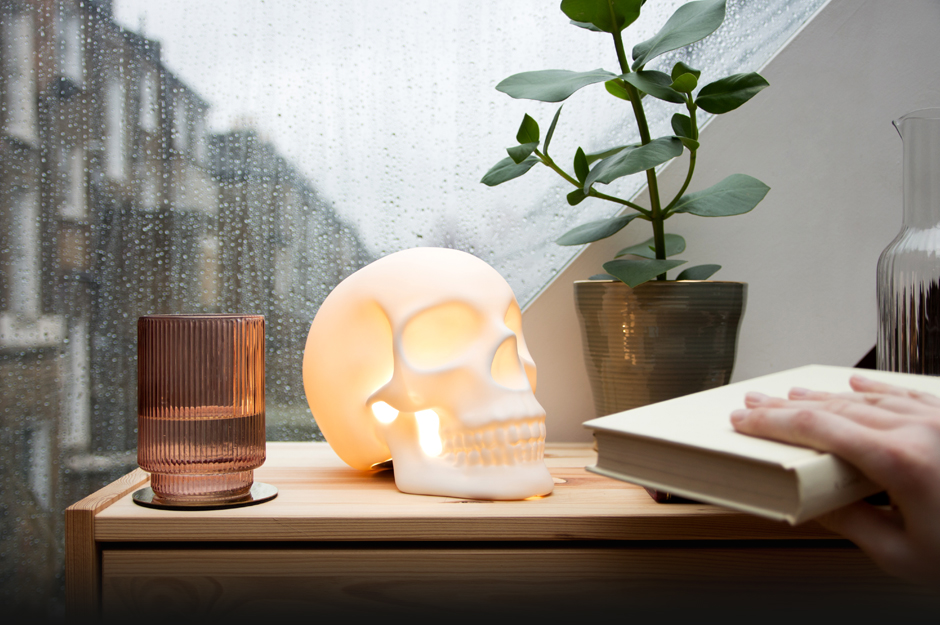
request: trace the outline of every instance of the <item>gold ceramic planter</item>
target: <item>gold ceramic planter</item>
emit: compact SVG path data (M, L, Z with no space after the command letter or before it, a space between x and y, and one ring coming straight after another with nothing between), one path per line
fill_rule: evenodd
M733 368L740 319L744 313L747 287L745 283L714 281L650 281L634 289L621 282L612 280L575 281L575 298L582 329L582 342L597 415L601 416L728 384Z

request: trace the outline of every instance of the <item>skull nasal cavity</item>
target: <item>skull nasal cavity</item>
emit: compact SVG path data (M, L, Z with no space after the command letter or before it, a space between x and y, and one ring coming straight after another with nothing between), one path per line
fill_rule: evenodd
M478 338L481 333L483 320L480 314L470 306L459 302L451 302L428 309L417 314L409 321L404 329L402 339L405 358L415 367L428 369L440 367L451 363L463 355Z
M491 366L491 374L494 381L500 385L512 390L523 390L530 387L529 382L519 356L515 335L504 340L497 350Z

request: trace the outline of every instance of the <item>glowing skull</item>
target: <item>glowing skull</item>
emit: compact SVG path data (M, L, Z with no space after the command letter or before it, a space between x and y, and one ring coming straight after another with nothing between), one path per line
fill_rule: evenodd
M469 254L451 249L418 248L391 254L359 270L336 287L321 306L310 329L304 355L303 374L305 390L312 413L330 445L348 465L365 471L393 458L396 485L402 492L480 499L519 499L551 493L554 483L544 463L545 413L533 395L536 371L522 336L520 310L509 285L491 266Z

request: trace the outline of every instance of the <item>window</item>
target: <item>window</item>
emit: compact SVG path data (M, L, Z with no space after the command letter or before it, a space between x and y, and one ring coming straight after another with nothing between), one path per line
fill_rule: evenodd
M193 122L193 157L196 163L204 166L207 158L207 145L205 133L205 119L203 115L198 115Z
M200 289L201 302L204 307L209 308L214 307L218 300L219 288L219 256L218 251L219 245L218 236L209 236L200 241L199 253L198 272L201 280Z
M53 502L53 491L52 487L53 473L52 453L53 449L52 423L45 420L40 420L33 425L28 426L25 433L27 441L27 456L29 460L28 473L28 483L35 500L43 510L49 511Z
M61 50L61 76L69 80L77 87L83 87L84 71L84 47L80 15L67 9L60 14L61 24L59 35Z
M40 282L41 278L40 235L40 207L38 190L19 187L9 191L12 197L10 218L12 222L11 235L9 241L9 259L7 284L9 285L9 306L10 312L25 321L34 321L41 315L41 299Z
M65 350L65 391L66 395L63 413L65 417L60 435L64 449L75 450L87 450L92 442L90 382L91 365L89 352L90 348L88 321L87 317L80 316L75 318L69 328Z
M84 149L78 146L74 146L60 151L61 158L60 169L63 175L65 182L63 186L65 191L64 201L60 206L60 214L63 218L73 220L83 220L86 216L85 189L85 168Z
M147 132L152 132L156 131L158 127L159 105L159 83L156 71L148 69L145 72L140 89L140 127Z
M127 165L125 126L125 91L123 78L118 75L108 77L105 95L105 113L106 117L105 138L105 154L108 177L116 181L123 181Z
M150 170L150 168L144 167L138 175L140 186L140 193L139 197L141 209L150 212L154 211L160 206L159 185L156 173Z
M174 101L174 125L172 131L173 143L173 147L181 153L185 153L189 148L189 117L187 109L187 101L178 93Z
M553 4L538 0L398 3L376 0L336 3L272 0L218 4L176 0L21 0L0 3L0 93L3 148L0 163L0 386L0 458L0 493L25 493L1 519L3 540L40 545L50 554L42 568L21 552L0 560L3 597L34 597L36 606L55 605L54 576L61 573L61 509L136 466L136 318L149 313L246 312L267 316L267 415L269 440L311 440L320 437L302 396L301 361L307 329L321 302L340 280L377 257L411 246L432 245L462 248L490 262L509 280L521 302L529 301L571 257L572 250L555 246L553 239L577 223L607 215L608 207L586 202L574 212L565 204L563 188L545 170L492 190L478 181L512 143L523 112L536 116L545 129L557 107L513 100L493 89L500 78L529 69L613 67L607 39L570 27ZM731 0L721 36L692 49L689 64L717 64L723 74L759 68L824 0ZM579 93L566 104L553 142L559 154L572 153L584 136L586 150L605 147L612 132L628 139L621 109L601 89ZM662 0L649 6L635 36L646 37L684 0ZM666 112L651 106L648 115L660 132L669 127ZM640 181L632 178L617 191L628 196Z
M34 62L34 28L32 15L25 12L17 12L10 15L3 15L2 38L7 53L3 65L6 77L5 110L5 130L9 135L27 143L34 143L37 139L37 107L36 80Z

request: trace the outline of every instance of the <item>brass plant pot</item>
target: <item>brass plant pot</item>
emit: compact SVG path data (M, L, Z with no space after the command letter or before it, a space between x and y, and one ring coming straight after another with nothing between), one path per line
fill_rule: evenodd
M634 288L615 280L575 281L575 300L581 324L583 348L597 415L601 416L720 386L729 383L733 368L740 320L745 308L747 285L743 283L718 281L651 281Z

